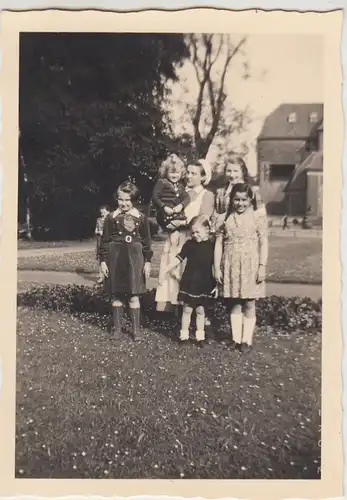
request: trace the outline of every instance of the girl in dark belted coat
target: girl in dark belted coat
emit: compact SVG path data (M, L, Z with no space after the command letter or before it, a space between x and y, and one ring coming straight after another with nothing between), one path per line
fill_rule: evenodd
M129 301L129 313L131 321L133 338L137 338L140 332L140 307L139 296L146 291L146 278L149 278L151 269L151 261L153 253L151 249L151 239L148 218L133 206L138 194L138 190L135 185L130 182L125 182L119 186L117 191L118 209L108 215L105 221L100 246L101 269L105 277L105 289L112 298L113 321L112 330L115 336L119 338L121 333L121 324L125 299Z

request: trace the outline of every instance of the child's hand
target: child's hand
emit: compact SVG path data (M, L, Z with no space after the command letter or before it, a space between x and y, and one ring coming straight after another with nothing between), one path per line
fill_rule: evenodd
M222 273L220 267L216 267L214 271L215 279L216 280L218 284L222 284Z
M108 267L106 263L107 262L101 262L100 270L104 277L108 277L109 273Z
M176 214L182 212L183 208L183 206L184 205L181 204L177 205L177 206L173 208L173 213Z
M173 209L167 206L164 207L164 212L168 215L172 215L173 213Z
M173 268L170 272L171 276L178 281L180 281L181 276L180 273L180 269L176 267L177 268Z
M257 282L260 283L264 282L266 277L266 267L263 265L259 265L257 277Z
M167 268L164 268L159 275L158 280L158 282L160 286L163 285L164 281L165 281L165 277L167 272Z
M174 231L177 230L178 223L177 225L172 221L171 220L170 224L167 225L167 229Z
M151 264L150 262L146 262L144 265L144 267L143 271L146 279L148 279L150 277L151 269Z
M214 299L217 299L218 297L218 288L217 286L212 290L211 295Z

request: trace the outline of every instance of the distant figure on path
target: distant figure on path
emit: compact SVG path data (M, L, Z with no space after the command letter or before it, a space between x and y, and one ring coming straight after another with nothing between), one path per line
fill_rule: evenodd
M98 261L99 267L99 274L98 278L97 283L102 283L104 279L101 269L100 255L99 254L101 237L103 233L104 222L105 222L107 216L110 212L110 209L108 205L102 205L99 210L100 210L100 217L97 218L95 231L96 239L96 260Z
M283 230L288 229L288 216L289 215L285 214L282 220L282 228Z

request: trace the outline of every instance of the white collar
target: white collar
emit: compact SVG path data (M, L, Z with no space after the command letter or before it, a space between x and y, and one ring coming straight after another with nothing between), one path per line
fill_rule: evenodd
M134 207L127 212L126 213L127 215L131 215L137 218L140 218L141 214L140 214L139 210ZM118 208L113 212L113 216L114 218L116 217L122 213L124 213Z
M188 191L193 191L198 194L203 190L205 189L203 185L201 184L192 188L187 187L186 190L186 191L190 192Z

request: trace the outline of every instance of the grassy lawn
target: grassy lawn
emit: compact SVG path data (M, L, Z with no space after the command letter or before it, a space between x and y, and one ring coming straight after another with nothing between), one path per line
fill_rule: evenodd
M276 282L286 282L309 283L321 284L322 280L322 244L320 238L295 238L270 236L269 240L270 250L268 276L268 280ZM94 251L85 251L74 253L59 253L59 250L55 254L27 257L20 257L18 260L18 269L62 271L67 271L74 272L78 270L86 272L97 272L97 266ZM158 273L160 257L163 245L163 241L154 241L153 246L154 252L152 277L157 277Z
M47 478L276 478L298 479L319 478L320 450L318 444L320 437L319 429L321 341L319 335L278 335L262 329L256 333L256 350L248 357L230 351L224 342L213 340L203 351L192 345L183 348L175 343L163 319L151 320L151 329L144 330L144 337L137 343L131 342L125 333L122 341L114 342L106 332L103 318L86 315L82 318L36 309L18 308L17 370L16 477Z
M36 241L18 240L17 248L20 250L40 249L51 248L64 248L68 247L73 246L80 243L79 240L75 241L68 240L64 241ZM83 240L84 243L92 241L90 239L88 240Z

